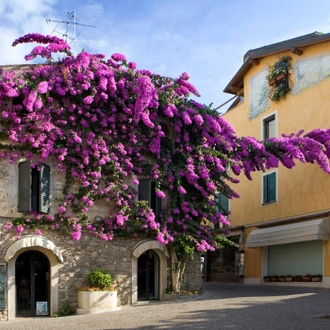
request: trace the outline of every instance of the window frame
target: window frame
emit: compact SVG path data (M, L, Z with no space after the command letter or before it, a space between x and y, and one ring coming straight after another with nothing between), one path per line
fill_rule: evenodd
M277 170L270 171L266 173L262 174L261 179L261 204L263 205L267 205L275 203L279 202L278 201L278 170L276 169ZM271 175L275 175L275 181L274 179L275 187L274 199L270 200L267 198L265 198L265 195L268 195L268 191L269 190L265 191L265 178L270 176ZM269 189L268 187L266 188ZM267 185L268 186L268 182Z
M7 271L6 263L0 263L0 284L1 288L0 293L0 311L2 311L6 309L6 299L7 285L6 287L7 279L7 274L6 269Z
M157 182L154 180L145 178L141 178L139 179L138 192L138 200L141 201L147 201L149 206L153 211L157 220L159 220L159 217L162 211L162 199L157 196L156 193L156 188ZM143 188L147 190L142 192L141 191L142 187Z
M261 140L264 140L268 138L276 137L278 136L277 125L277 111L276 111L274 112L273 112L268 115L261 118L261 133L260 131ZM268 124L273 121L274 121L275 128L274 131L274 136L269 136L269 134L266 134L266 130L267 124Z
M41 213L48 214L50 210L50 166L43 163L39 164L40 170L31 167L31 161L26 160L19 162L18 167L18 212L28 212L35 211Z
M226 195L222 193L218 193L216 196L217 200L217 202L221 207L223 204L224 203L220 200L224 197L226 198L227 206L227 212L225 213L223 213L223 209L222 208L218 208L219 212L223 214L224 216L228 217L228 216L230 212L230 201L228 197L227 195L226 197Z

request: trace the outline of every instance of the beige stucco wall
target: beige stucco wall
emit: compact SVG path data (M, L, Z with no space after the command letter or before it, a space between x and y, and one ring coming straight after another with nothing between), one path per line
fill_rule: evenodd
M250 79L267 68L269 64L273 64L281 57L287 55L292 56L291 84L295 84L295 69L296 61L313 59L323 56L330 56L330 46L328 42L315 45L302 48L303 52L301 56L286 52L268 56L260 60L260 64L251 68L244 78L244 101L234 108L224 114L224 118L232 124L239 136L247 135L262 139L262 119L276 112L277 120L277 132L279 137L283 133L287 134L296 133L302 128L307 132L317 128L330 128L329 106L330 92L330 79L325 79L294 94L289 93L286 98L276 103L269 99L269 108L254 119L249 120L250 86ZM299 164L291 170L284 168L281 164L278 170L278 202L262 206L262 172L252 173L253 180L249 181L242 174L240 178L241 182L233 187L241 197L231 201L231 223L233 227L250 225L304 215L330 210L330 176L322 171L317 164ZM245 249L245 277L250 279L260 277L261 271L261 252L257 249ZM324 242L324 276L330 276L330 265L329 261L330 251L330 243ZM251 229L245 232L246 238Z

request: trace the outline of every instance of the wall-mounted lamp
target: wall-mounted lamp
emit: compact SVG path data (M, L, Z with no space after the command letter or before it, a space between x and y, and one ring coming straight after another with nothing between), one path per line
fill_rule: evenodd
M102 219L102 217L98 215L96 216L95 217L95 221L101 221Z

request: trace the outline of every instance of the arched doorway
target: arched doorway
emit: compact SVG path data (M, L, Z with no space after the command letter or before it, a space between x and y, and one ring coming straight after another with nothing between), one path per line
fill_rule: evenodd
M16 301L16 316L24 316L28 317L35 316L49 315L50 297L50 263L47 257L39 251L32 250L24 252L16 258L15 269Z
M148 250L142 253L138 259L138 301L145 300L159 300L159 257L153 250Z

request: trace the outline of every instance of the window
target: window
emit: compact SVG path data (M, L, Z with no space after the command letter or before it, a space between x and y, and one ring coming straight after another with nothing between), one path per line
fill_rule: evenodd
M5 273L6 267L4 263L1 263L0 266L0 310L4 310L5 308L5 284L6 280Z
M271 138L276 137L276 119L275 114L263 120L263 139Z
M263 176L263 202L264 204L274 202L276 201L276 172L272 172L274 173L267 174Z
M18 209L20 212L37 211L43 213L49 213L50 195L50 168L47 164L42 164L37 168L31 168L31 164L30 161L24 161L19 163L19 184Z
M228 214L229 216L229 200L227 196L223 194L219 193L216 197L218 205L218 211L229 219ZM223 224L216 223L214 226L215 229L218 229L223 227Z
M228 215L229 211L229 200L227 196L223 194L219 194L218 197L219 211L224 215Z
M149 201L148 202L149 206L153 211L156 217L156 219L158 219L162 209L162 201L156 194L156 182L148 179L140 179L139 182L139 200Z

